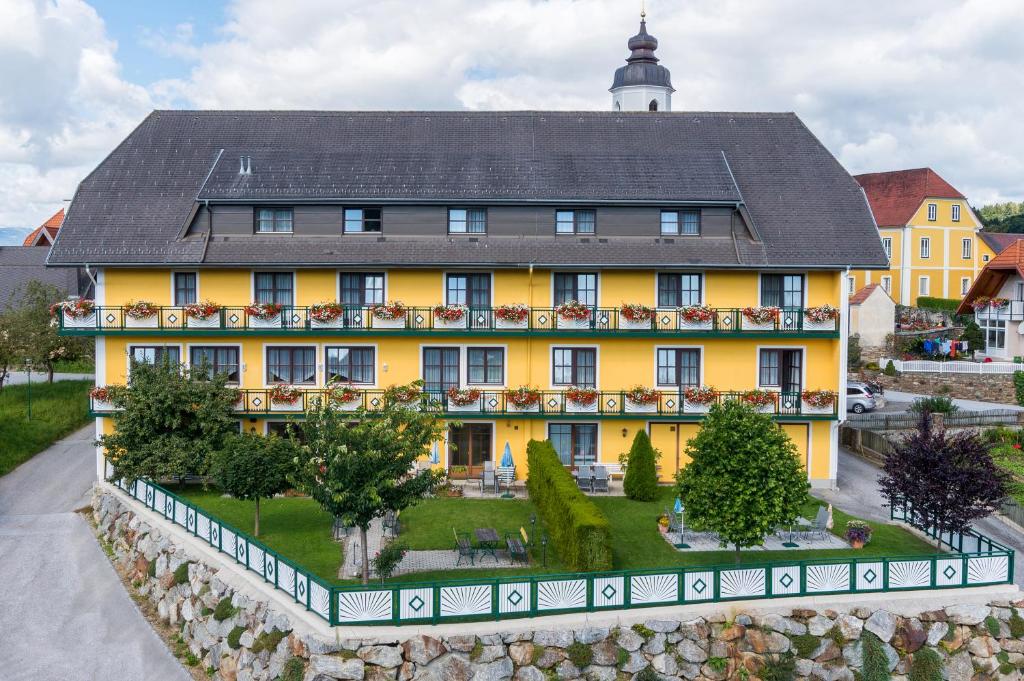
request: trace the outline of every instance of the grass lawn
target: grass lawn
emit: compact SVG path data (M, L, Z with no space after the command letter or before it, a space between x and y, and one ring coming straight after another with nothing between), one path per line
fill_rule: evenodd
M55 373L83 373L90 374L95 372L95 365L92 359L82 359L78 360L60 360L54 363L54 367Z
M88 392L92 385L92 381L62 381L51 384L33 382L31 387L32 407L32 421L27 421L28 385L5 386L0 391L0 475L4 475L57 440L80 428L88 423Z
M990 452L996 464L1011 475L1013 479L1009 485L1009 495L1019 504L1024 505L1024 471L1024 451L1014 448L1012 444L999 444L991 448Z

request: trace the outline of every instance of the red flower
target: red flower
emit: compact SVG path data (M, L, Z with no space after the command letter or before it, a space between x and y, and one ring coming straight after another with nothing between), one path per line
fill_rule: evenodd
M1016 442L1013 446L1014 449L1019 450L1022 448L1021 444L1017 443Z

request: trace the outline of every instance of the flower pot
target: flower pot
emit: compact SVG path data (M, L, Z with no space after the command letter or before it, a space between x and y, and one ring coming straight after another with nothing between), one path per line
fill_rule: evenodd
M826 407L816 407L812 406L805 400L801 400L801 412L804 414L826 414L830 415L834 413L834 404Z
M446 411L451 412L479 412L483 411L481 404L482 398L478 398L468 405L456 405L450 398L446 398Z
M282 324L281 319L281 314L279 313L266 318L249 317L247 323L249 328L261 328L266 329L281 328Z
M525 318L520 321L516 321L506 320L499 317L494 317L495 329L527 329L529 320Z
M76 317L68 314L67 312L63 312L63 322L64 328L95 328L97 325L97 318L95 311L85 315Z
M344 327L344 320L343 316L339 316L339 317L329 320L322 321L310 318L310 328L315 329L336 329Z
M106 400L102 400L94 399L92 402L92 410L95 412L108 412L113 411L116 409L113 404Z
M205 318L186 316L186 326L190 328L220 328L220 313L216 313Z
M750 320L741 314L741 328L745 331L775 331L775 321L763 322L755 322Z
M536 413L540 411L540 404L538 403L523 407L516 406L511 403L506 403L506 411L513 413Z
M404 316L392 319L381 319L373 315L372 320L372 328L389 329L402 329L406 328L406 317Z
M433 320L434 328L439 329L465 329L467 325L467 316L465 313L461 319L452 321L441 318L434 314Z
M760 405L748 403L756 412L766 414L775 414L775 404L771 403L764 405Z
M556 324L558 329L571 330L589 330L591 326L591 319L580 320L572 319L565 319L560 316L556 315Z
M273 401L271 403L271 411L294 412L299 412L303 411L303 401L301 398L292 403Z
M680 316L678 323L678 327L680 330L703 331L709 331L713 329L713 320L699 321L690 321Z
M564 407L566 412L579 413L596 413L598 410L598 405L596 400L589 404L582 404L565 398Z
M635 321L627 319L620 314L618 321L619 329L626 330L650 330L651 328L653 319L650 319L642 321Z
M362 402L361 397L356 397L355 399L345 402L332 401L330 406L334 409L340 411L354 411L358 409Z
M129 315L125 315L124 320L126 328L157 328L159 320L156 314L145 317L133 317Z
M705 404L703 403L697 403L684 400L684 413L697 413L704 414L709 413L712 403Z
M419 399L417 399L407 402L396 401L396 404L400 407L411 410L418 411L421 409L421 403Z
M624 401L626 413L656 413L658 410L658 403L642 404L636 403L627 398Z
M862 549L864 546L864 540L851 540L850 543L851 548L856 549Z
M837 320L831 319L820 322L811 321L805 317L803 321L803 329L806 331L836 331L836 324Z

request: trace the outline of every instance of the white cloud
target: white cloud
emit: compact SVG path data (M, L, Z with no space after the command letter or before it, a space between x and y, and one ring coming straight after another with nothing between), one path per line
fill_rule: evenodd
M13 188L0 184L0 226L46 218L53 207L42 205L55 195L68 196L78 178L99 160L152 106L171 101L201 108L446 109L607 109L612 71L624 62L626 38L637 30L636 3L619 0L306 0L229 0L225 22L203 43L189 23L147 29L141 39L159 54L180 59L186 75L140 88L121 77L116 48L99 17L81 0L0 0L4 15L18 18L0 29L0 171ZM659 38L662 63L672 69L676 110L794 110L852 172L931 165L976 202L1024 197L1024 142L1018 112L1024 108L1024 60L1017 45L1024 30L1024 4L1016 0L908 0L885 3L825 3L812 0L648 0L649 30ZM57 190L45 184L74 177Z

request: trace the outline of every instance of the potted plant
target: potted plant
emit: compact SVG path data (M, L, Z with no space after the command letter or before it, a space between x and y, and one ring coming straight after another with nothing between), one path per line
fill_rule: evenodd
M523 386L505 391L506 410L517 412L538 412L540 407L541 393L539 390L526 386Z
M657 412L661 395L659 391L639 385L632 388L624 394L624 404L626 412L635 413L653 413Z
M741 393L739 397L742 402L751 406L761 413L774 413L777 399L776 393L759 389L755 389Z
M326 389L326 394L329 404L334 408L343 411L354 411L359 408L362 402L361 398L363 391L348 383L333 383Z
M720 394L715 388L708 386L691 387L684 388L684 411L692 413L706 413L710 411L710 407L718 400Z
M116 409L112 402L112 400L116 393L116 388L112 386L96 386L90 390L89 395L92 401L92 411L97 412L106 412Z
M126 304L124 311L124 318L125 326L129 328L156 328L158 325L158 309L153 303L146 301L134 301Z
M746 307L741 310L742 318L742 330L761 331L770 331L775 329L777 323L781 312L780 308L767 306L761 306L757 307Z
M472 388L461 389L456 387L450 387L447 392L447 410L453 412L482 412L481 403L482 392L478 389Z
M658 516L657 522L659 531L662 534L667 534L670 524L670 520L668 516L663 513Z
M271 409L277 411L303 411L302 390L294 386L284 385L274 385L269 392L269 397L271 404Z
M244 310L247 316L247 320L249 328L280 328L282 324L281 314L283 306L277 303L262 303L256 302L245 307Z
M508 304L497 306L494 311L495 323L495 328L506 329L524 329L528 327L529 322L530 308L522 304Z
M466 328L467 322L467 308L465 305L454 304L450 305L435 305L432 310L434 328L446 328L459 329Z
M828 390L805 390L801 393L802 407L802 413L832 414L837 397L835 392Z
M571 329L582 330L590 328L592 314L592 309L579 301L572 300L555 307L556 325L558 329Z
M392 385L385 389L383 397L387 401L392 402L410 409L418 409L422 391L418 385L414 384L406 385Z
M871 526L864 521L856 520L849 520L846 526L845 537L853 549L861 549L864 545L870 541L873 530Z
M343 317L344 309L341 305L335 302L323 302L311 305L307 313L309 319L311 328L340 328L344 325L344 321Z
M72 298L53 305L50 309L51 317L60 314L62 318L62 327L67 328L88 328L97 326L96 308L93 300L77 298Z
M574 412L596 412L599 394L596 389L584 387L572 386L564 391L564 405L565 411Z
M186 326L192 328L219 328L221 324L220 314L222 309L221 305L208 301L204 301L198 303L188 304L183 307L183 313L186 319Z
M649 330L654 316L654 310L641 304L623 303L619 309L619 328L629 330Z
M839 316L839 310L835 307L829 304L825 304L820 306L806 308L804 311L804 330L823 330L834 331L836 328L836 321Z
M374 328L405 328L408 314L408 310L401 301L389 301L388 303L378 304L371 307L370 311L372 319L372 324Z
M678 313L678 325L680 329L697 330L710 330L713 328L715 313L714 309L705 305L692 305L679 308Z

